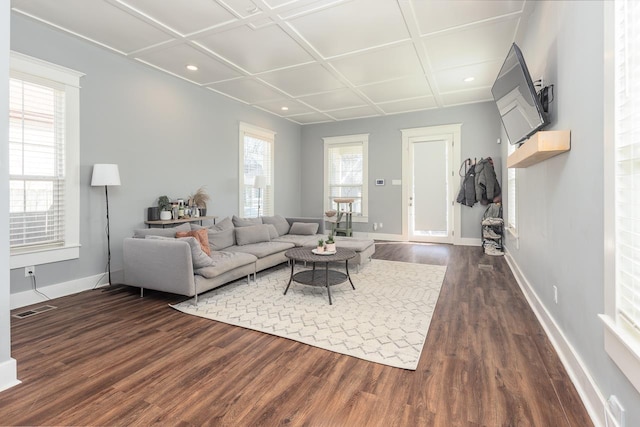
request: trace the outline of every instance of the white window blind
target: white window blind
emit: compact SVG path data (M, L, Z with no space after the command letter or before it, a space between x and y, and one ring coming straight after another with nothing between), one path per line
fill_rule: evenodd
M511 230L516 231L517 229L517 205L516 172L517 168L508 168L507 173L508 182L507 183L508 190L507 194L508 198L507 212L507 225ZM508 149L508 155L512 154L516 150L517 145L509 144Z
M10 182L10 246L12 251L32 249L39 247L65 245L65 98L64 86L55 82L38 79L31 81L28 77L10 78L9 139L10 162L9 166Z
M619 322L640 341L640 1L620 1L615 3L615 151L615 200L616 280L616 308Z
M329 204L332 205L335 198L354 198L353 209L354 215L362 215L363 187L364 158L363 145L362 143L328 145L328 170Z
M274 143L275 133L241 123L240 132L241 174L240 179L240 216L245 217L270 216L274 215L274 181L273 177ZM264 188L258 188L254 185L263 178ZM256 177L264 177L256 179Z

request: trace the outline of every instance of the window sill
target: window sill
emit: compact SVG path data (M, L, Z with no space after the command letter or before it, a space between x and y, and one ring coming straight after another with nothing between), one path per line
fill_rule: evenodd
M640 392L640 349L622 328L617 325L614 319L609 316L600 314L599 316L605 326L604 331L604 343L605 349L608 354L636 389Z
M512 227L506 227L506 229L510 234L513 238L518 239L519 237L516 229Z
M70 245L62 247L15 254L10 255L10 269L13 269L50 263L74 259L79 258L79 252L80 244Z

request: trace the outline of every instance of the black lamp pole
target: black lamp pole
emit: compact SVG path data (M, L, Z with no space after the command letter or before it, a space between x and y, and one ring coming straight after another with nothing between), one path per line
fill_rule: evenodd
M110 264L111 260L110 245L110 225L109 212L108 191L108 187L109 186L105 185L106 208L107 228L107 234L108 256L108 260L107 264L108 270L108 274L109 286L113 285L112 284L111 277L111 268Z

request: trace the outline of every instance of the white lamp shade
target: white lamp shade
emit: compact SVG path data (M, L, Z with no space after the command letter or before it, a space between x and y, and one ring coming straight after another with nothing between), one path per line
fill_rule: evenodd
M257 175L259 176L255 176L254 183L253 187L262 189L266 188L266 177L262 175Z
M121 185L118 166L117 164L94 164L91 185L94 186L117 186Z

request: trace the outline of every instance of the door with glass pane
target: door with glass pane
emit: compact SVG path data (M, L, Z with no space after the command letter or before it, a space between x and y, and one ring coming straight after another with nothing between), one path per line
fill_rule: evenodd
M407 204L408 239L412 241L450 243L452 239L453 221L452 199L450 189L452 136L446 135L419 136L410 138L408 146L408 164L409 170L406 175L409 181L407 185L409 190Z

